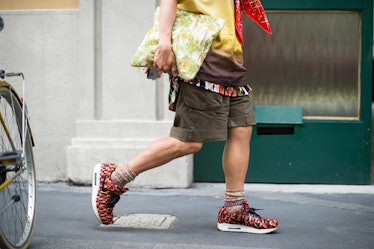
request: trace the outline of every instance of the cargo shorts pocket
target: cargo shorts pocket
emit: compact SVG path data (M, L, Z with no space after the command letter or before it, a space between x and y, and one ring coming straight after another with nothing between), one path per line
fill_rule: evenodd
M196 86L186 83L183 85L183 89L182 92L184 101L187 106L193 109L202 110L212 110L222 105L223 100L223 96L220 94L212 92L208 90L203 89Z

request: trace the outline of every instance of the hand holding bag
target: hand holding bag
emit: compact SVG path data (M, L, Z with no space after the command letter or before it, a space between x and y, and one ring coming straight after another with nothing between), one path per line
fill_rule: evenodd
M225 24L225 20L220 18L178 10L177 9L176 18L172 30L172 47L176 60L179 77L185 80L190 80L194 79L200 68L208 52L213 41ZM159 6L156 10L154 17L154 25L146 34L144 39L138 48L135 54L131 60L131 65L137 67L153 67L153 62L156 49L158 45L159 37Z

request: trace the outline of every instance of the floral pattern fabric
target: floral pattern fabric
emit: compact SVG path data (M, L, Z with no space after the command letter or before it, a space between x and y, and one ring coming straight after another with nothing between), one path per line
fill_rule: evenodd
M200 68L208 52L213 41L225 24L225 20L220 18L178 10L177 11L172 31L172 48L176 58L176 61L179 77L186 80L190 80L194 79ZM154 25L147 33L144 39L131 60L131 66L153 68L153 61L159 38L159 6L156 10L154 20Z

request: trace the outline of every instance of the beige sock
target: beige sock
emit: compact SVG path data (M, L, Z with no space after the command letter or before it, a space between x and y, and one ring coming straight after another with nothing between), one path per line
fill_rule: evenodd
M122 163L118 165L115 171L114 170L111 176L112 182L116 185L123 188L126 184L134 180L137 175L133 172L131 168L128 167L126 163Z
M236 189L232 190L226 190L224 198L224 205L226 209L229 213L234 213L238 211L243 207L243 203L246 199L244 190L243 189L239 189L235 190Z

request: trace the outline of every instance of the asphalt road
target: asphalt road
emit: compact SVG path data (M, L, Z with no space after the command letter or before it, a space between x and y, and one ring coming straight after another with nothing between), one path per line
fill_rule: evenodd
M265 217L269 216L280 219L280 227L275 233L268 235L255 235L251 234L219 232L216 228L216 220L217 212L222 204L223 185L198 185L190 189L174 190L132 189L122 198L115 208L115 214L119 215L130 214L159 214L175 216L177 221L168 229L109 228L104 226L100 226L93 214L91 208L89 187L71 187L63 183L53 184L39 184L38 193L37 224L30 249L75 249L148 248L152 249L167 248L173 249L184 248L193 249L197 248L212 249L231 248L236 249L247 248L264 248L305 249L310 248L353 249L374 249L374 191L367 193L317 193L277 192L278 185L264 187L264 191L247 191L247 196L251 205L255 207L265 209L258 212ZM274 189L269 192L265 189Z

